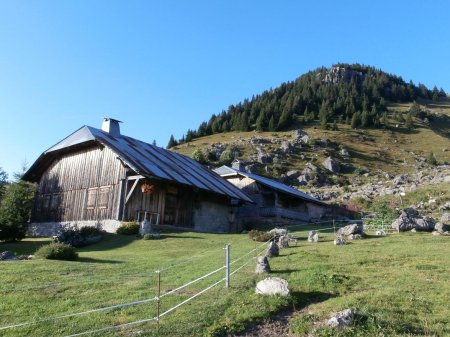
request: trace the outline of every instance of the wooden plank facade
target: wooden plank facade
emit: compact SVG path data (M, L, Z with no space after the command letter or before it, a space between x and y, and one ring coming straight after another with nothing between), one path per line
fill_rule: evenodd
M104 146L98 145L63 155L54 161L41 177L36 196L32 218L32 222L52 222L81 221L113 219L117 219L118 209L120 205L121 180L125 177L126 169L117 158L116 154Z
M37 182L38 186L29 231L33 235L53 235L63 224L84 226L101 225L105 230L113 232L119 227L121 221L139 221L148 220L155 225L169 225L213 232L226 232L237 229L234 216L236 205L251 201L245 193L192 159L120 134L119 122L111 119L105 119L102 130L87 126L82 127L43 153L24 176L25 180Z

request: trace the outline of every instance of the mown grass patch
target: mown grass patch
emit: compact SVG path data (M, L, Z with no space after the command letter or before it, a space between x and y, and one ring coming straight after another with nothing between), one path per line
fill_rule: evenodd
M316 330L316 336L445 336L450 334L449 284L448 280L450 244L448 237L435 237L428 233L411 233L393 234L383 238L369 237L341 247L333 246L333 231L321 232L321 241L315 244L302 240L295 246L282 250L279 257L269 259L274 276L288 279L292 294L290 298L260 297L254 293L255 284L265 276L253 275L253 261L232 277L230 290L222 284L162 318L159 333L154 322L98 333L91 336L129 336L139 332L138 336L223 336L230 332L241 331L249 324L254 324L267 318L281 310L294 310L295 314L290 329L302 336ZM224 265L224 244L232 244L232 261L255 247L246 234L237 235L165 232L159 240L139 240L129 236L109 235L100 243L79 249L80 262L37 260L1 263L0 286L0 327L13 324L138 300L155 296L157 284L155 270L160 268L162 294ZM150 318L156 316L156 304L151 302L143 304L76 317L47 321L14 329L0 331L1 336L65 336L88 330ZM342 333L313 324L327 318L333 313L349 307L356 309L357 315L354 324ZM186 288L175 295L162 298L161 313L223 277L222 271L216 275ZM10 250L26 254L32 253L31 247L37 247L46 241L28 239L13 245L0 243L0 250ZM294 234L305 239L312 226L296 226ZM240 262L232 266L232 270L239 266Z

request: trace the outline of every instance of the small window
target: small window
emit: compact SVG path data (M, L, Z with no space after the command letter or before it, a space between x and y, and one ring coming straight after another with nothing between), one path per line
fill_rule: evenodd
M107 187L103 187L99 188L99 193L98 207L101 208L108 208L108 204L111 188L110 186L105 186Z
M91 209L95 208L97 196L97 193L98 189L96 188L92 189L90 189L88 190L86 207L88 208L86 209Z

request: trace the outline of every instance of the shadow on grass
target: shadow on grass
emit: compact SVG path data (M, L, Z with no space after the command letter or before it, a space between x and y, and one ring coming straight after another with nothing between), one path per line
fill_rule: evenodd
M52 242L52 238L29 238L22 241L0 243L0 251L9 251L17 255L31 255L35 253L41 246L48 244Z
M90 263L109 264L118 264L125 263L122 261L113 260L101 259L97 259L86 257L79 257L77 261L78 262Z
M296 307L296 310L300 309L309 305L318 303L323 302L331 298L338 296L335 294L317 291L309 292L303 292L295 291L291 293L291 295L293 300L293 304L296 306L300 306L300 308Z
M137 236L131 235L107 234L105 234L102 240L98 243L83 247L78 249L78 251L82 252L103 251L107 250L111 250L119 248L126 246L139 239Z
M204 239L203 237L195 236L179 236L173 235L162 233L160 239L168 238L183 239Z

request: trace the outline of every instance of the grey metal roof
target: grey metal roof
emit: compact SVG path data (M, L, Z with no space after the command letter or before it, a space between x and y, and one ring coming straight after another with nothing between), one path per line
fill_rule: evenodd
M300 191L284 184L268 178L254 174L243 171L236 170L225 165L213 170L218 174L224 177L234 175L240 175L252 179L265 186L284 193L319 204L324 205L328 205L328 204L303 192Z
M71 147L85 143L95 141L99 142L109 148L114 152L132 169L137 173L150 178L156 178L169 181L173 181L182 184L249 202L253 202L249 197L238 188L219 175L190 158L172 151L167 150L124 135L117 136L113 136L99 129L88 126L84 126L73 133L43 153L26 174L25 177L31 177L34 169L38 166L40 161L44 161L46 156L50 156L56 152Z

